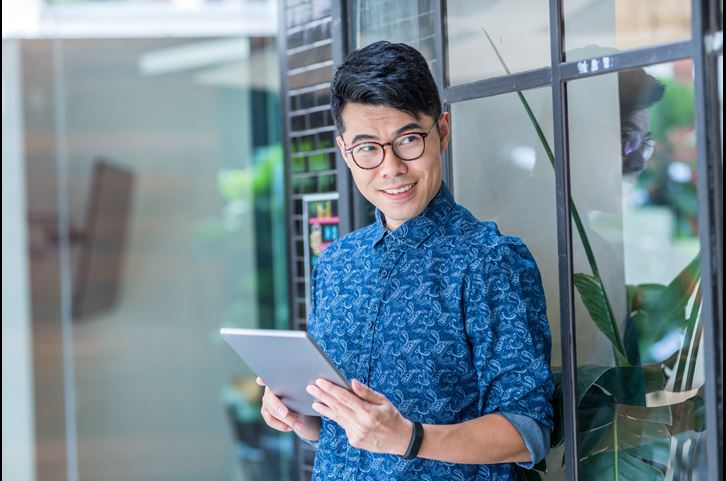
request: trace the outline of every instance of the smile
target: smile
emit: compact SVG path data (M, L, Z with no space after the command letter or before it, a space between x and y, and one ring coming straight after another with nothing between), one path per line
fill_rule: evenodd
M413 184L404 185L404 186L393 189L383 189L383 193L384 192L391 195L401 194L406 192L412 189L416 184L417 183L411 183Z

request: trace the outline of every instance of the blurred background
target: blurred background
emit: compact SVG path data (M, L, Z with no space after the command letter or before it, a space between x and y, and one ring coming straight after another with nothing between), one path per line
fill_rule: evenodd
M259 390L238 357L218 336L219 327L288 327L285 254L283 173L279 107L278 4L273 0L3 1L3 176L3 378L3 480L172 480L289 479L294 450L291 436L264 429L259 414Z

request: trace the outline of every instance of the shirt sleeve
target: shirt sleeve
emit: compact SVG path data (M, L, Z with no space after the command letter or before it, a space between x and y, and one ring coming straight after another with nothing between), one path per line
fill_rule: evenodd
M501 412L499 414L506 418L517 430L521 436L530 454L530 461L517 463L520 466L530 469L545 457L549 449L550 443L550 430L536 421L529 417L518 414Z
M551 400L555 388L550 368L551 335L546 314L546 306L540 273L530 252L520 239L510 237L508 241L485 249L472 260L465 285L466 328L472 347L474 362L478 377L480 415L495 413L505 413L525 416L534 420L551 432L553 428L553 414Z
M312 441L307 439L300 436L297 437L305 444L314 448L314 449L318 449L319 445L319 442L317 441Z

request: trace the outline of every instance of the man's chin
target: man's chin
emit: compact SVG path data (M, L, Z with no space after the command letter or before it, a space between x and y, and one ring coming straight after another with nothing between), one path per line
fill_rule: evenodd
M631 155L623 157L622 166L622 171L624 175L637 175L647 168L647 162L641 155L637 154L631 154Z
M392 220L399 225L414 217L420 214L420 210L413 208L399 209L395 209L388 208L387 210L382 210L386 218Z

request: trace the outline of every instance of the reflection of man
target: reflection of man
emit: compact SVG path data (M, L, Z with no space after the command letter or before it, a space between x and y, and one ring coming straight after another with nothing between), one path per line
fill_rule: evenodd
M665 87L656 79L640 68L619 72L619 78L622 154L622 174L630 176L637 175L645 169L648 161L652 156L655 150L655 141L652 137L649 127L648 108L663 97Z
M516 480L515 463L530 466L545 456L553 423L550 400L554 389L549 364L551 342L540 276L533 257L520 239L501 235L493 222L481 222L455 201L441 178L441 154L450 139L449 113L442 113L437 89L424 58L408 45L378 42L350 54L337 71L331 87L332 111L341 135L336 140L359 190L376 208L376 223L345 236L322 253L313 275L313 295L308 331L352 384L352 392L321 380L307 389L318 401L312 406L323 418L291 414L274 394L266 388L261 412L269 426L282 431L294 430L302 438L318 443L314 480Z

